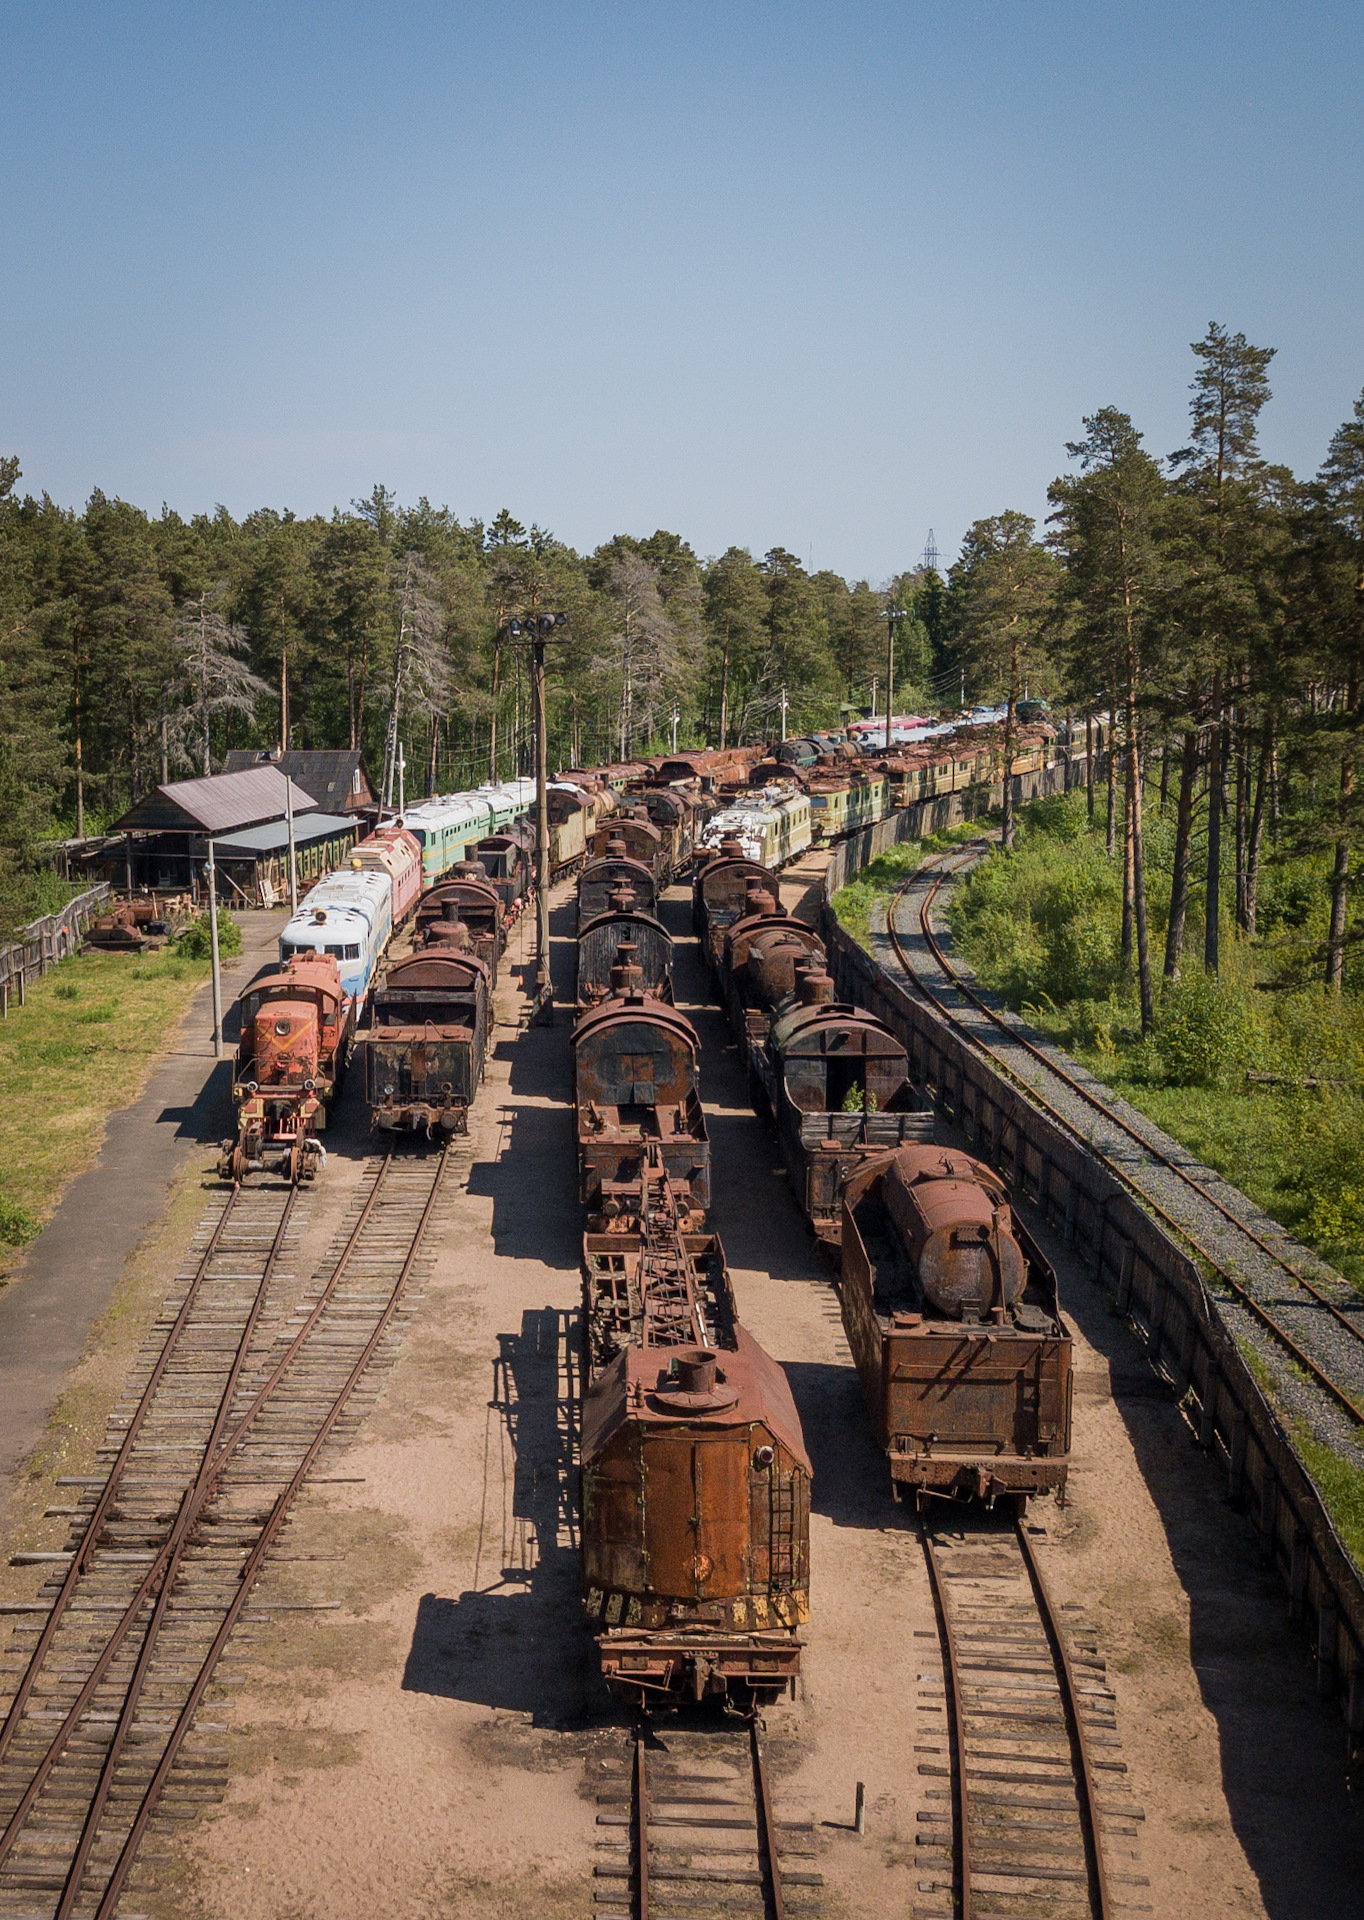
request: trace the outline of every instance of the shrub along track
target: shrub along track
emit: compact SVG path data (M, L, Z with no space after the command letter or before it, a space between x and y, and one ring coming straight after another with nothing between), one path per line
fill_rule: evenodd
M1265 1217L1247 1218L1251 1203L1226 1182L1224 1199L1208 1183L1206 1167L1170 1153L1168 1138L1097 1081L1077 1074L1052 1050L1028 1038L1020 1022L991 1004L946 956L933 924L933 906L947 881L983 856L983 841L960 855L943 855L925 863L895 894L887 914L887 932L902 975L947 1022L1106 1166L1143 1207L1174 1231L1226 1288L1232 1313L1238 1307L1289 1354L1300 1377L1287 1383L1296 1411L1311 1417L1312 1425L1339 1447L1350 1443L1364 1426L1364 1301L1324 1264L1314 1279L1266 1236L1283 1231Z
M416 1299L413 1286L452 1153L370 1162L352 1209L306 1297L289 1310L275 1296L304 1211L297 1189L236 1187L202 1224L195 1253L150 1337L126 1397L109 1420L107 1477L90 1483L73 1515L70 1549L59 1555L17 1555L60 1563L34 1611L46 1615L19 1673L0 1735L0 1915L112 1916L147 1830L165 1801L212 1798L219 1753L186 1745L220 1657L243 1615L300 1490L330 1443L345 1443L359 1418L356 1396L377 1392L376 1366L395 1357L395 1320Z

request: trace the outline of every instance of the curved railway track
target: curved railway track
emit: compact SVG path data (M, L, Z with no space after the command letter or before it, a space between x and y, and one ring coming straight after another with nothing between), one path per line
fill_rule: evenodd
M1032 1041L963 977L943 949L932 926L932 909L945 883L982 856L983 841L957 857L942 854L916 871L895 893L887 918L888 935L902 974L942 1016L1017 1087L1090 1152L1098 1154L1114 1177L1178 1236L1216 1274L1239 1305L1284 1348L1334 1406L1359 1425L1364 1425L1364 1303L1350 1297L1347 1287L1339 1300L1310 1278L1190 1170L1115 1109L1112 1096L1093 1089ZM953 993L1007 1038L1007 1050L989 1042L925 976L924 957ZM1116 1141L1102 1144L1083 1131L1074 1103L1098 1115L1136 1152L1119 1157ZM923 894L916 904L923 954L910 954L897 916L919 888ZM1016 1057L1021 1055L1041 1073L1021 1072ZM1282 1280L1287 1280L1295 1293L1284 1299ZM1297 1317L1297 1328L1285 1324L1285 1313Z
M645 1716L636 1726L627 1775L599 1791L597 1825L602 1831L595 1870L595 1920L666 1920L670 1916L723 1914L726 1920L798 1920L821 1912L822 1875L791 1863L816 1851L811 1824L777 1821L757 1717L699 1726Z
M944 1691L937 1762L921 1762L920 1772L949 1784L929 1790L941 1803L920 1816L917 1916L954 1915L961 1920L1002 1913L1048 1914L1050 1920L1106 1920L1141 1903L1134 1845L1143 1811L1132 1803L1118 1746L1113 1698L1093 1638L1056 1608L1028 1529L979 1516L923 1528L922 1538L939 1619Z
M0 1736L0 1915L111 1918L163 1800L205 1797L221 1751L191 1746L194 1723L227 1643L249 1607L268 1616L271 1601L252 1597L305 1482L328 1446L350 1438L358 1400L377 1391L376 1364L390 1357L394 1321L409 1300L451 1156L448 1149L436 1159L371 1161L350 1212L311 1286L301 1298L283 1298L301 1214L297 1188L237 1187L202 1225L192 1262L145 1347L128 1393L109 1421L109 1470L72 1513L71 1545L63 1555L16 1556L60 1562L35 1608L45 1616L9 1700Z

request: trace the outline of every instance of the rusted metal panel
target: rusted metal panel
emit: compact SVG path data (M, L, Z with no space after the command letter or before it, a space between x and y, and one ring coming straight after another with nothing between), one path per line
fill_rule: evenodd
M577 918L580 928L605 913L620 908L652 915L657 911L658 885L650 869L637 860L621 854L594 858L584 867L578 882Z

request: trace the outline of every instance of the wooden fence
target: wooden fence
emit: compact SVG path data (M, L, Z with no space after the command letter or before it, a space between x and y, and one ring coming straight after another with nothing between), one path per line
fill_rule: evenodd
M57 912L43 917L23 929L18 940L0 949L0 1011L6 1014L12 995L22 1004L28 982L78 950L83 935L91 920L110 894L109 884L101 882L77 895Z

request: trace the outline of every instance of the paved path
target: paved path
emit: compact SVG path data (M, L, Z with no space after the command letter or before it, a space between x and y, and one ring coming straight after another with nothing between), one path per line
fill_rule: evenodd
M211 987L207 984L193 996L170 1050L157 1065L139 1099L111 1116L102 1148L94 1163L75 1179L0 1300L0 1507L8 1495L11 1476L39 1439L68 1372L81 1355L92 1324L106 1308L122 1268L162 1210L174 1180L197 1149L231 1130L226 1094L228 1062L214 1062L211 1035ZM244 937L243 954L224 967L225 1030L234 1047L236 1030L232 1004L242 985L273 953L284 916L262 911L238 914Z

